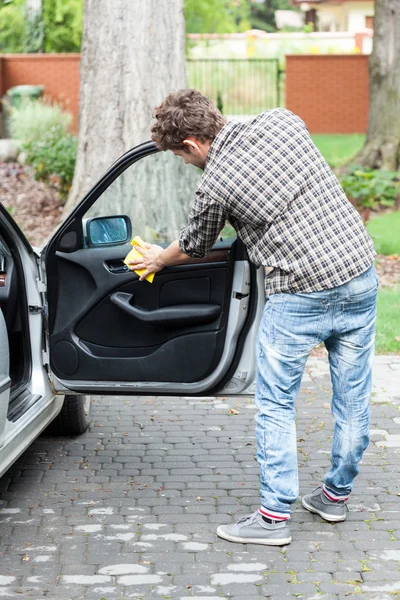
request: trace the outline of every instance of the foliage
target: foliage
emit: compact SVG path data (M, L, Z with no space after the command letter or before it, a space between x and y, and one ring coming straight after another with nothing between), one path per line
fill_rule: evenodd
M26 153L26 164L33 166L35 173L35 179L50 183L58 190L62 199L66 201L72 182L76 160L77 144L77 139L73 135L65 133L62 128L55 126L46 132L42 139L25 143L23 147Z
M376 350L378 354L400 353L400 284L393 288L385 287L379 290L377 305L377 320L376 343Z
M46 52L79 52L81 44L83 16L83 0L42 0L42 17L36 15L31 19L27 18L25 7L26 0L10 0L6 2L0 0L0 52L8 52L12 53L23 52L36 52L44 50Z
M251 27L248 19L250 14L247 0L185 0L185 9L186 29L187 33L230 33L247 30Z
M348 174L344 175L340 181L348 198L354 202L357 208L362 208L375 209L380 206L387 207L392 207L395 203L396 199L400 192L398 173L383 171L376 171L358 166L353 166Z
M295 7L292 5L291 0L269 0L262 3L251 3L251 11L250 20L252 28L263 30L270 32L276 31L275 14L275 10L295 10Z
M45 52L79 52L81 44L83 17L83 0L43 0L43 18L45 29Z
M0 52L5 53L20 52L24 52L24 36L25 20L23 0L16 0L9 4L0 3Z
M368 221L367 228L369 234L374 242L375 248L378 254L391 255L400 255L400 211L391 211L384 214L375 216Z
M45 100L40 99L35 101L27 100L23 101L20 107L15 107L11 108L10 121L10 132L12 138L25 142L33 142L40 141L49 130L55 127L64 134L67 132L72 120L72 114L63 110L57 103L50 103Z

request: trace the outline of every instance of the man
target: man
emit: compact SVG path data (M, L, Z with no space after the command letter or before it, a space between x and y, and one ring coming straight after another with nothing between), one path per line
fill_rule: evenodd
M369 409L378 281L373 264L375 251L358 214L347 199L338 181L312 141L303 121L288 110L276 109L265 112L245 123L227 122L211 102L195 90L184 90L169 95L155 111L156 122L152 128L152 138L162 150L169 150L204 171L187 223L178 240L165 249L149 244L142 259L132 263L135 269L146 269L141 279L170 265L183 262L186 257L205 257L228 219L246 246L252 263L274 268L266 278L266 306L259 330L256 351L258 371L256 392L257 456L260 467L261 505L258 511L239 520L236 524L220 526L217 531L218 536L234 542L282 545L291 542L289 522L291 505L298 497L298 482L294 401L298 393L307 358L313 348L323 341L328 351L333 390L332 409L335 420L330 469L322 485L301 500L305 508L332 523L346 519L346 501L351 491L362 455L369 442Z

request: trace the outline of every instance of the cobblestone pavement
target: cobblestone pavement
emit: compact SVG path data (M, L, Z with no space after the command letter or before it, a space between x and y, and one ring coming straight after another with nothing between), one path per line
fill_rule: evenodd
M372 442L368 448L349 505L347 520L334 526L303 510L298 501L293 509L291 545L283 548L231 544L215 537L217 524L228 523L258 507L258 468L255 460L254 407L253 398L228 399L202 398L117 397L96 399L91 430L85 435L71 439L41 436L0 481L0 598L112 600L116 598L198 600L280 598L393 600L400 597L400 524L399 499L400 435L400 357L377 357L375 365L375 386L372 402ZM315 357L309 361L297 407L301 494L317 486L328 466L332 424L327 360ZM142 430L133 421L143 423Z

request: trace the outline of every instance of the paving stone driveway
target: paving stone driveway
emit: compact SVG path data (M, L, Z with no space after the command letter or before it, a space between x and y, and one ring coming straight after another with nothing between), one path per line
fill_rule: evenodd
M306 512L297 502L292 516L292 544L282 549L231 544L215 537L216 525L228 523L258 507L258 469L255 459L254 406L252 397L239 399L131 397L96 398L91 431L75 440L41 436L0 481L0 598L112 600L118 598L192 600L280 598L393 600L400 597L400 523L399 500L400 442L400 358L378 357L375 366L375 387L372 403L372 442L367 450L345 522L333 526ZM301 489L302 494L318 485L328 466L332 424L327 364L324 359L310 359L297 406L298 439ZM143 424L140 430L134 419Z

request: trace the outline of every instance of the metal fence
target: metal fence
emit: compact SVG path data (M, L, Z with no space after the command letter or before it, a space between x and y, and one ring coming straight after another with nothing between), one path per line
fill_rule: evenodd
M280 106L282 97L281 88L281 72L278 59L187 59L187 74L189 87L197 89L207 96L227 115L248 115L257 114L266 110Z

